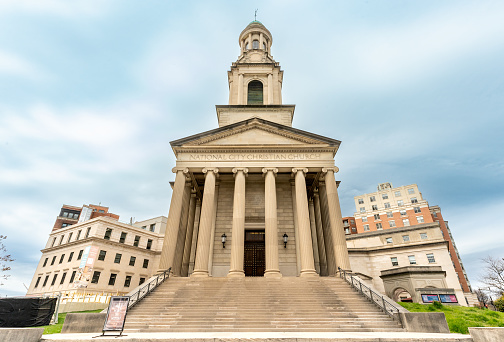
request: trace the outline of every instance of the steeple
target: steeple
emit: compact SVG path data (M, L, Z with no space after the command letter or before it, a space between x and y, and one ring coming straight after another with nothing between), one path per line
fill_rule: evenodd
M278 62L274 60L271 54L271 48L273 40L271 33L261 22L254 20L240 33L239 38L240 54L237 61L233 63L228 73L229 93L229 106L217 106L220 127L238 121L254 117L258 117L288 126L292 125L294 106L282 106L282 91L283 73ZM221 119L221 112L227 112Z

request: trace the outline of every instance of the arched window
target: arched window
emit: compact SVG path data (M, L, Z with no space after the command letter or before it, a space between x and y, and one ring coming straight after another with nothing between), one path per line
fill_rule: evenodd
M259 41L257 40L253 40L252 45L253 49L259 49Z
M262 105L263 103L263 86L262 82L255 80L251 81L248 85L248 91L247 104L250 105Z

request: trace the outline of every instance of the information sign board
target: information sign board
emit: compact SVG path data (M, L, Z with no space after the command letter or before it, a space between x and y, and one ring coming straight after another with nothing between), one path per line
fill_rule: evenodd
M103 333L107 331L117 331L122 334L126 317L129 301L129 297L125 296L112 296L109 305L105 322L104 324Z
M440 294L439 296L442 303L458 303L458 301L456 295L450 294Z
M431 303L435 301L439 301L439 298L437 294L423 294L422 297L422 301L425 303Z

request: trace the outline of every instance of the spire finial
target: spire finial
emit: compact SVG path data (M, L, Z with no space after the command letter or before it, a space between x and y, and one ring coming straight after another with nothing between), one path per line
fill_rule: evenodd
M256 9L255 12L254 17L254 21L257 21L257 13L258 9Z

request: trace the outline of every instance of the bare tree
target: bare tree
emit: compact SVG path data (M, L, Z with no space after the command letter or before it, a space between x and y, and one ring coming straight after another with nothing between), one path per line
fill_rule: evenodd
M488 286L491 292L499 296L499 297L504 295L504 259L501 258L499 259L489 256L483 259L483 261L486 265L484 271L484 273L481 278L481 282L482 282Z
M3 285L2 280L6 280L10 275L9 275L5 273L11 269L12 268L8 266L8 263L13 261L15 260L10 257L12 256L7 254L7 250L4 244L4 240L8 237L0 234L0 285Z
M478 288L475 292L475 293L477 296L479 302L483 305L487 304L489 302L489 298L488 296L482 289Z

